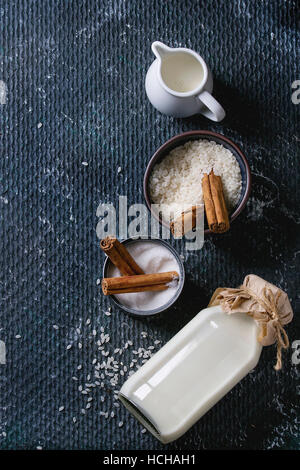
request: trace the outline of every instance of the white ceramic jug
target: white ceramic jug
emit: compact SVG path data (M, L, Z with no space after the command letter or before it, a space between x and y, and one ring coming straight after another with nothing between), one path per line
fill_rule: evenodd
M119 397L124 404L139 421L156 437L163 443L168 443L178 438L183 434L243 378L247 374L255 367L261 354L262 346L258 341L258 326L252 318L244 313L225 314L220 306L214 306L203 310L194 318L134 374L125 382L120 391Z
M200 113L214 121L221 121L225 116L225 111L212 95L213 83L212 75L207 65L201 56L192 50L184 48L171 48L156 40L152 45L152 50L156 56L156 60L152 64L147 72L145 84L147 96L154 107L164 114L176 117L186 117Z

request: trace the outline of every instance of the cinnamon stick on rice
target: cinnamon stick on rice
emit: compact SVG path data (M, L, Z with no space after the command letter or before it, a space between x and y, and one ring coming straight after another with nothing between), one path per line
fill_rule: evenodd
M212 232L217 233L222 233L228 231L230 226L228 213L224 197L223 188L221 177L214 174L213 170L208 174L210 175L205 174L202 180L202 184L203 196L207 220L209 228Z
M124 244L120 243L116 237L112 236L108 236L101 240L100 245L101 249L105 252L112 262L119 270L122 275L126 276L139 275L144 274L144 271L138 265L134 260L127 250Z
M195 205L180 214L180 216L170 223L170 228L174 238L181 238L187 233L195 229L197 221L197 214L202 210L203 206Z
M165 290L169 288L168 284L175 280L179 278L179 274L175 271L174 271L160 273L146 274L119 277L105 278L102 281L102 289L104 295L111 295L116 294L137 292L152 291L160 291Z

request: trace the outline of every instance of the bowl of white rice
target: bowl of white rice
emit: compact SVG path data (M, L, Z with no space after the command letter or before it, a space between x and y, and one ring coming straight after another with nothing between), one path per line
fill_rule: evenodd
M249 197L251 185L251 173L247 159L239 147L228 138L218 133L199 130L201 131L191 131L175 136L162 145L153 155L147 167L144 178L144 194L148 208L157 219L165 226L169 226L170 210L176 219L183 207L193 206L199 204L203 204L202 179L205 173L209 174L212 169L216 175L221 176L225 200L231 223L241 213ZM156 205L168 208L165 215L163 210L159 214L152 208ZM205 235L210 233L206 224L205 226Z

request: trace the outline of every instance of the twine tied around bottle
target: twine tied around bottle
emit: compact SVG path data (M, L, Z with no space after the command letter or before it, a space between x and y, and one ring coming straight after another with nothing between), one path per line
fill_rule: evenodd
M263 346L265 346L276 343L277 347L277 361L274 369L279 371L282 367L282 349L286 350L289 346L289 341L288 336L283 326L291 321L293 317L293 312L287 294L283 291L272 284L255 275L246 276L242 285L238 288L218 288L213 297L209 305L220 305L226 313L244 312L253 318L260 326L258 340Z

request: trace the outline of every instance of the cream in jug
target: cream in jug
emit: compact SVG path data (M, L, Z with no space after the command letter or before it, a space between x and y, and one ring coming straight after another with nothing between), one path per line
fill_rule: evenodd
M184 48L171 48L156 40L152 45L152 50L156 57L149 69L146 76L145 85L147 95L150 101L156 109L165 114L177 117L186 117L199 113L214 121L221 121L225 116L225 112L222 107L212 95L213 83L212 75L207 65L201 56L192 50Z
M193 55L179 52L178 54L170 54L166 56L161 65L161 75L164 82L169 88L177 92L189 92L197 88L198 84L202 82L204 75L203 68L198 60Z
M134 416L156 437L165 444L178 438L184 433L256 366L259 359L264 341L257 341L262 327L243 307L243 301L240 307L233 309L231 314L226 314L221 305L215 305L203 310L193 319L142 367L124 383L120 391L119 398ZM251 274L245 278L245 292L249 282L256 296L258 280L263 281L264 285L272 286L276 292L282 293L282 301L278 308L281 325L292 320L292 310L285 292ZM268 302L264 300L262 309L267 308L266 316L270 313L269 333L277 332L272 311L273 307L268 308ZM242 296L239 291L234 298L237 304ZM248 310L249 296L244 302ZM257 308L254 301L253 305L255 313ZM227 298L232 297L230 292Z

